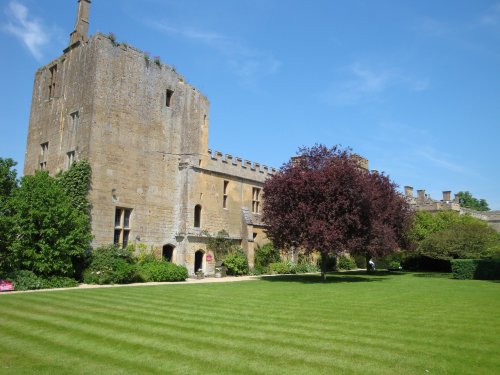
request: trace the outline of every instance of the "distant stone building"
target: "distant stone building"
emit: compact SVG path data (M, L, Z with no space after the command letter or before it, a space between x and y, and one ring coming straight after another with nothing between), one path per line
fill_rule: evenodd
M426 194L424 190L417 190L417 195L415 198L413 191L413 187L409 186L404 186L405 196L408 202L415 210L432 212L445 211L455 211L461 214L467 214L471 216L487 222L494 229L500 233L500 211L478 211L461 207L458 198L458 194L455 194L453 200L451 198L451 191L443 191L443 195L441 200L435 200Z
M138 49L116 42L113 37L98 33L87 37L90 0L79 0L77 21L68 46L62 55L37 71L35 75L24 170L25 175L46 169L51 175L69 168L74 161L87 159L92 167L92 182L90 194L93 245L141 243L153 248L169 260L186 266L191 274L201 268L206 275L214 272L214 255L207 253L205 231L214 234L223 229L246 252L249 263L253 267L254 245L267 242L261 218L263 182L276 171L269 167L218 152L213 153L208 149L209 103L205 96L189 84L172 67L151 59Z

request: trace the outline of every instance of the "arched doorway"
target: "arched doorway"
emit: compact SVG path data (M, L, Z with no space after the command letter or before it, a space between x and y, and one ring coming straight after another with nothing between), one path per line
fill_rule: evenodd
M169 244L165 245L164 245L162 249L162 258L166 261L170 262L174 262L174 246Z
M198 270L202 269L200 270L204 271L204 255L205 255L203 250L199 250L195 252L194 270L195 274Z

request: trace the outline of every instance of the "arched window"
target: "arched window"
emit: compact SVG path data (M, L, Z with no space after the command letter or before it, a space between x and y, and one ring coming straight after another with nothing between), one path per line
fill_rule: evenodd
M196 205L194 211L194 227L196 228L200 228L201 224L201 213L202 209L201 205Z

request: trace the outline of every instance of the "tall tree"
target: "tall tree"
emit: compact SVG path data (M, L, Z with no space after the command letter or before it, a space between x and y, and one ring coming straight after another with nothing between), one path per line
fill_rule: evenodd
M74 276L74 265L84 254L90 246L91 235L89 231L88 218L84 213L73 206L71 198L67 194L62 186L45 172L39 172L32 176L24 176L21 181L21 187L14 192L9 202L13 212L13 230L16 234L15 238L9 248L16 264L16 268L30 270L41 276L50 276L54 275L67 276Z
M468 191L463 192L461 191L457 194L458 196L460 206L467 208L473 209L479 211L489 211L490 209L486 200L484 199L478 199L472 196L472 194Z
M337 146L330 149L321 144L313 147L300 149L298 155L283 166L277 174L267 180L264 186L264 220L268 226L268 235L275 245L285 248L295 246L303 248L307 253L318 251L322 254L321 272L324 281L326 277L328 255L346 252L361 254L368 256L380 255L397 250L404 242L404 233L411 222L411 212L407 203L395 190L396 186L383 174L371 173L361 168L349 149L342 149Z
M12 223L12 213L8 203L11 196L18 186L16 170L14 168L17 164L13 159L7 158L8 159L0 158L0 271L5 271L9 269L11 265L8 250L13 238Z

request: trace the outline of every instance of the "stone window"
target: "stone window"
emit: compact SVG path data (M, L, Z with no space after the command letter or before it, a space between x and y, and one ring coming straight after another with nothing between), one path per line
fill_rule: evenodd
M50 77L49 88L49 99L50 99L54 98L55 94L56 87L57 73L57 64L49 68Z
M130 220L132 209L126 208L122 208L116 207L115 210L114 240L114 244L118 245L124 248L127 246L129 238L130 232Z
M166 107L171 107L172 96L173 96L174 91L169 89L167 89L166 92L166 102L165 100Z
M225 180L223 182L223 208L226 209L227 209L228 193L228 189L229 181Z
M71 167L75 160L75 151L71 151L67 153L67 161L68 159L67 168L69 169Z
M40 150L40 160L39 167L40 165L40 170L46 170L47 168L48 148L49 143L47 142L40 144L41 149Z
M255 188L255 186L252 190L252 212L256 214L260 212L260 195L261 189L259 188Z
M196 228L200 228L201 226L201 215L202 209L201 205L196 205L194 209L194 227Z
M79 122L79 117L80 119L79 113L80 112L76 111L70 114L70 120L71 130L74 131L78 128Z

